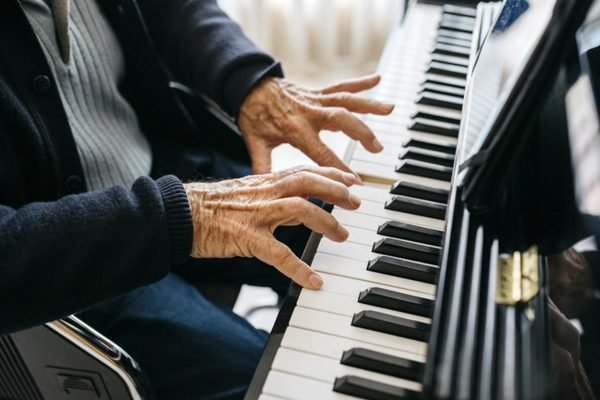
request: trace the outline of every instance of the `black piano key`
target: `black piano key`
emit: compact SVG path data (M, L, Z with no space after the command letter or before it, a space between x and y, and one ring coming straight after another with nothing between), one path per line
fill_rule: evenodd
M462 97L447 95L438 94L424 91L417 100L417 104L421 104L434 106L451 109L458 110L462 110L463 105L464 101Z
M454 39L462 40L471 41L473 37L473 35L469 33L459 32L442 29L438 29L437 34L437 38L444 37Z
M380 373L404 379L421 382L423 375L425 365L419 362L402 358L379 352L362 348L354 348L344 352L341 360L341 364L361 369Z
M418 109L412 114L411 114L410 118L414 120L419 118L427 120L431 120L445 122L453 124L460 125L461 119L455 118L445 115L433 112L434 111L425 111L420 108L416 108ZM423 86L429 85L442 86L436 84L424 84ZM457 88L456 88L456 90L462 90Z
M436 219L444 220L445 218L447 206L445 204L404 196L395 196L385 203L385 209L423 216Z
M370 400L392 400L405 399L410 400L417 399L421 399L421 393L391 385L378 382L372 380L354 376L348 375L336 379L334 383L334 391L338 393L344 394Z
M445 204L448 202L449 191L445 189L434 188L410 182L400 180L393 185L391 191L392 194L401 195L432 201Z
M421 118L415 118L410 121L408 128L409 130L425 132L451 137L458 137L460 129L460 125L441 121L433 120L429 120Z
M432 73L449 76L463 77L463 78L467 76L468 68L466 67L459 66L448 64L441 63L441 62L434 61L430 63L428 68L427 73Z
M435 39L435 43L438 44L448 45L461 47L470 49L472 42L469 40L455 39L447 37L442 36ZM462 60L462 64L468 62L469 58L464 56L460 57L452 57Z
M425 140L410 138L403 142L403 147L416 147L424 149L432 150L436 151L445 152L449 154L456 154L456 145L439 142L431 140Z
M352 321L352 326L393 335L406 338L424 342L428 340L430 325L420 322L375 311L369 310L362 311L354 315Z
M445 14L450 14L454 15L465 16L475 18L477 14L476 9L474 8L461 6L457 6L452 4L445 4L442 8L442 13Z
M449 55L470 57L470 49L460 46L454 46L443 44L437 44L434 48L433 53L445 54Z
M408 240L416 242L440 246L442 238L443 232L438 230L410 224L398 221L388 221L379 226L377 232L379 235Z
M420 95L426 92L439 94L446 95L450 95L459 97L464 98L465 94L465 90L459 88L442 85L430 83L423 83L420 87L418 94ZM458 123L455 117L451 122Z
M443 181L450 182L452 177L452 168L440 166L438 165L411 160L404 160L396 167L395 171L399 173L403 173L411 175L425 177Z
M442 62L448 64L461 66L466 67L470 66L469 65L469 61L467 58L461 57L457 57L440 54L433 54L431 58L431 61L435 61Z
M374 253L401 258L428 264L438 264L441 252L441 247L429 245L408 241L402 239L388 238L383 238L372 245L372 252Z
M445 76L434 74L425 74L425 80L423 84L432 83L448 86L459 88L464 90L466 86L466 80L458 78Z
M360 292L358 301L359 303L366 304L387 309L425 317L431 317L434 302L431 300L396 292L381 288L373 287Z
M385 256L380 256L368 262L367 270L369 271L402 278L433 284L437 283L437 276L440 268L432 264L420 263L414 262L410 260L396 258Z
M439 29L449 30L451 31L468 33L472 34L474 29L474 25L469 23L465 24L458 21L448 20L442 20L439 25Z
M439 152L428 150L422 149L415 147L409 147L403 149L399 156L400 160L405 160L410 159L425 162L446 166L451 167L454 165L455 156L443 152Z

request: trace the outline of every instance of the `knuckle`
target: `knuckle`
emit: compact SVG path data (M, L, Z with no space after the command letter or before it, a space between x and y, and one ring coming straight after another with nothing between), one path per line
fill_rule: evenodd
M317 158L319 162L327 163L332 162L332 156L328 148L324 146L322 146L315 150L316 159Z
M287 201L285 207L290 210L289 211L298 213L299 212L303 212L304 208L305 210L305 205L306 201L304 199L297 197L293 197L295 198L291 198Z
M290 255L289 252L287 252L285 248L281 246L273 246L272 251L271 249L271 254L274 260L278 263L283 264L288 260Z
M345 108L344 108L341 107L336 109L336 115L338 119L339 120L353 119L353 116L351 112Z
M341 103L346 103L350 102L354 99L353 95L347 92L343 92L338 95L338 101Z

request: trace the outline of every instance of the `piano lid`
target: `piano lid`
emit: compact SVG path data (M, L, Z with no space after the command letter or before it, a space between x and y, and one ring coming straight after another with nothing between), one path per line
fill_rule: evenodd
M585 15L591 1L587 0L506 0L493 28L481 50L467 87L467 100L462 131L459 158L460 172L458 184L465 187L464 198L472 210L490 208L502 183L502 170L508 168L539 108L550 85L556 75L564 49Z

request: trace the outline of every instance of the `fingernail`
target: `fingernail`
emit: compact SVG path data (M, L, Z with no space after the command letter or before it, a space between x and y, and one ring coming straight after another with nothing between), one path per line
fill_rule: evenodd
M363 185L363 182L361 178L358 174L355 173L356 182L354 183L357 185Z
M375 152L381 152L383 149L384 148L380 141L376 138L374 138L371 142L371 146Z
M311 284L314 289L320 289L323 285L323 281L321 277L319 275L315 274L311 274L308 278L309 283Z
M389 104L388 102L387 106L389 107L390 111L389 111L390 113L395 109L396 105L394 104Z
M355 175L353 174L347 173L343 173L342 178L345 184L350 185L351 185L355 184L357 179Z
M338 228L337 232L337 236L343 241L347 240L349 236L349 232L342 226L340 225Z
M359 199L356 195L352 194L350 194L349 199L352 204L357 208L360 207L361 203L360 197Z

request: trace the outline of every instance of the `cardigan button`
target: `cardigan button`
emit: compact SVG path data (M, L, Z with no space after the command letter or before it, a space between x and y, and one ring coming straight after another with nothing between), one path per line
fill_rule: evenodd
M76 175L72 175L67 178L65 183L65 187L68 194L74 194L81 193L83 190L83 180L80 176Z
M39 94L43 94L47 92L51 87L51 82L50 78L46 75L39 75L34 78L33 83L33 88L35 92Z

